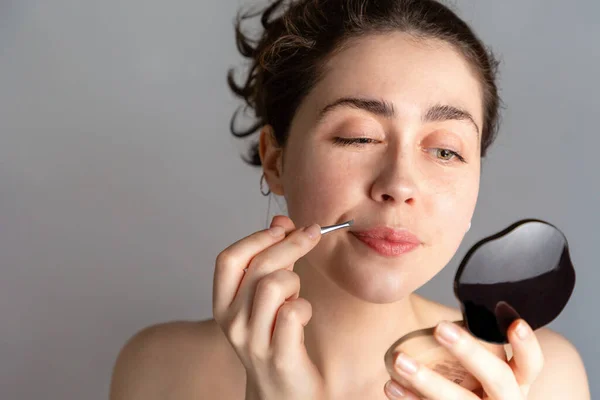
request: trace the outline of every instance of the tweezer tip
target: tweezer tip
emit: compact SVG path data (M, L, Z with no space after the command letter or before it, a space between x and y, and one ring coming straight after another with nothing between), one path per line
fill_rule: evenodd
M354 223L354 219L351 220L347 222L349 226L352 226Z

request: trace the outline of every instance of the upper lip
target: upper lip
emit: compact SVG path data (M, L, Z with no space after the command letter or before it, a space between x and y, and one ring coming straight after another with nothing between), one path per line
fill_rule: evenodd
M354 235L367 237L393 242L404 243L421 244L421 240L416 235L405 229L396 229L386 226L377 226L366 229L356 229L351 231Z

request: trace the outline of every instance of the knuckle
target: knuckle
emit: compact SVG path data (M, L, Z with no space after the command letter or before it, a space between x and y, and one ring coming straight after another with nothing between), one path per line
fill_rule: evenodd
M417 370L413 376L410 380L415 386L420 387L425 387L429 384L430 385L433 380L433 371L425 367L419 363L417 363Z
M476 351L480 351L483 350L479 347L473 346L473 342L471 338L462 334L462 331L459 335L458 340L453 345L453 351L456 355L461 356L468 356L472 354Z
M454 352L461 357L472 357L477 354L480 357L484 357L489 350L480 342L475 338L469 334L465 335L462 331L459 336L458 340L454 345Z
M270 264L267 258L265 257L263 253L260 253L253 257L248 266L248 268L260 274L263 274L270 269Z
M216 260L216 264L217 268L225 268L233 264L234 260L234 257L230 249L225 249L217 255Z
M300 320L300 314L298 308L294 307L292 302L288 302L281 306L278 312L277 318L283 322L292 322Z
M301 284L300 283L300 279L299 275L295 272L285 269L280 271L285 274L285 275L287 279L289 279L295 283Z
M301 286L300 277L295 273L290 271L286 271L289 272L291 274L290 278L289 278L295 291L299 291Z
M279 282L285 283L290 286L295 287L300 285L300 278L298 274L288 269L279 269L268 275Z
M297 247L303 248L310 244L310 241L307 236L304 232L298 232L298 234L294 234L289 236L289 239L290 243Z
M281 296L282 290L277 280L272 275L268 275L263 278L258 282L256 291L258 296L269 299L273 298L277 298Z
M241 346L247 341L246 327L239 317L234 317L225 331L226 335L231 343L235 346Z

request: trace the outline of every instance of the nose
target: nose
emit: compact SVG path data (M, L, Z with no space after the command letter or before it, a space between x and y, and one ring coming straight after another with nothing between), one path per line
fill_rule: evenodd
M400 155L383 167L377 176L371 188L371 196L373 200L380 202L397 203L395 204L405 203L410 205L414 204L418 194L416 179L417 172L416 165L410 160L410 156L406 156Z

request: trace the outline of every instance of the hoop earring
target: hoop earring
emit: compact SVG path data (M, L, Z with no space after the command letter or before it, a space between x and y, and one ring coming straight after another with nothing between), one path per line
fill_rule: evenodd
M260 188L261 194L264 196L268 196L271 192L269 187L268 189L268 183L267 186L268 191L267 189L266 193L263 187L265 183L265 174L263 173L260 180Z

